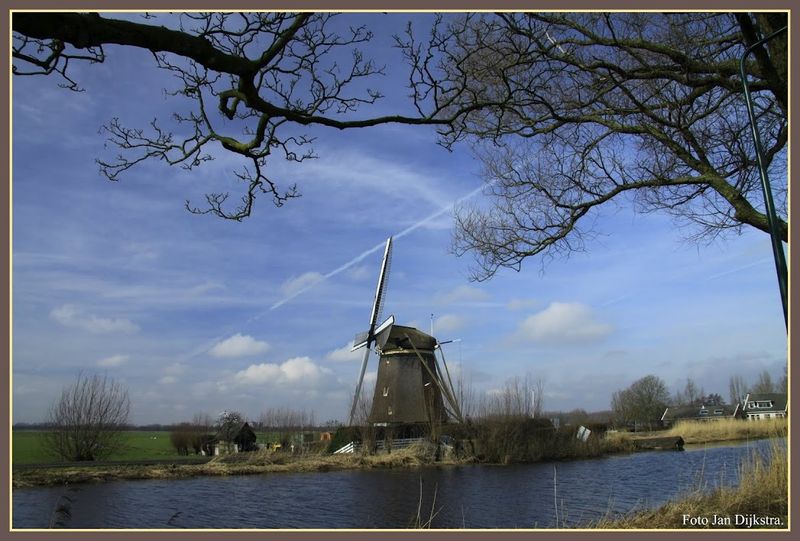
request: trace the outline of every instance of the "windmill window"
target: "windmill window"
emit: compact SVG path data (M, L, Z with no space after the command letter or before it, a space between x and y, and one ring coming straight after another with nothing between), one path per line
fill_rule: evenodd
M393 413L392 409L393 408L389 407L387 413L388 415L392 415Z
M714 415L723 415L723 413L724 413L722 409L717 409L715 410L714 411Z
M702 410L700 410L699 413L700 416L706 416L708 415L708 411L704 409Z
M383 390L383 396L386 397L387 397L389 393L389 389L388 387L384 387Z

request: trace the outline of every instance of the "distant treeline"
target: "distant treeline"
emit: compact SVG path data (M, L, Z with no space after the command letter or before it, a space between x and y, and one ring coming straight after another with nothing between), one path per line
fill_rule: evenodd
M158 424L136 425L126 425L123 430L130 431L155 432L170 432L183 427L187 423L177 423L173 424ZM51 424L43 422L37 423L20 422L12 424L12 430L17 430L46 431L53 428ZM318 432L335 431L337 427L329 424L324 426L305 426L304 430L310 432ZM272 427L266 426L262 427L259 423L254 423L253 428L258 431L271 429Z

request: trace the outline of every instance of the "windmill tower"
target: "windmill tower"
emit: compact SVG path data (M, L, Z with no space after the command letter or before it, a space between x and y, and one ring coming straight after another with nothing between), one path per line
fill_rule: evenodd
M445 368L446 382L435 353L440 348L435 338L415 328L394 324L394 317L390 316L381 324L377 326L386 290L388 273L391 258L392 238L387 241L370 318L369 329L355 338L353 349L365 348L359 377L350 414L350 424L352 424L372 346L379 355L379 363L371 410L368 420L370 424L387 426L401 424L442 423L449 418L461 421L460 409L454 396L448 370L442 356L442 363Z

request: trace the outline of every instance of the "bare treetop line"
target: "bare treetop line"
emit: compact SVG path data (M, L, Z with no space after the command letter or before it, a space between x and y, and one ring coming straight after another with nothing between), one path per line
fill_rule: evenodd
M49 74L60 76L65 87L79 90L70 68L76 62L104 62L105 48L113 44L151 50L156 66L173 74L179 84L170 92L176 104L193 103L191 112L152 122L149 127L130 128L113 118L104 128L109 141L122 151L114 160L98 160L103 174L113 180L143 161L155 159L190 170L211 160L215 145L241 156L248 165L235 174L245 185L240 203L231 205L229 192L209 193L204 209L187 202L189 210L241 221L251 214L256 197L267 195L278 207L299 194L296 186L284 187L267 173L269 157L299 162L314 157L311 135L298 135L298 128L320 126L342 130L394 123L435 126L445 148L466 141L484 162L490 208L464 207L457 213L454 252L475 254L474 279L489 279L501 266L519 270L523 259L539 254L550 256L581 249L592 234L597 208L623 202L642 212L663 211L692 226L696 237L714 236L746 225L768 232L737 64L748 45L786 24L786 13L588 13L570 14L522 13L434 15L424 37L411 29L393 39L405 59L412 114L366 116L361 112L384 96L377 86L386 68L361 52L374 36L368 28L338 24L332 13L190 13L135 22L89 13L14 13L13 72L18 75ZM755 51L747 69L771 176L786 179L788 39L784 36ZM785 180L776 187L781 237L788 241Z

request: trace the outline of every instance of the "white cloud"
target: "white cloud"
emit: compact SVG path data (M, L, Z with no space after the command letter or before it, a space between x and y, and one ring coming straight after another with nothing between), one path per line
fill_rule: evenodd
M254 364L241 371L237 372L233 377L234 382L243 385L260 385L269 384L273 385L294 384L313 385L321 380L324 376L332 374L331 370L318 366L308 357L294 357L280 364L268 363Z
M269 350L271 346L266 342L256 340L251 336L238 333L214 345L209 352L213 357L230 358L257 355L265 352Z
M97 366L104 367L115 367L124 364L128 361L129 357L130 356L118 354L100 360L97 362Z
M168 375L175 376L180 375L184 373L188 367L187 365L180 363L174 363L167 366L163 369L163 373Z
M158 381L159 384L173 384L177 382L177 378L173 376L165 376L161 378Z
M520 326L518 336L523 339L536 342L556 344L584 343L602 339L613 331L613 327L609 324L597 320L589 306L579 303L573 303L553 302L544 310L525 319Z
M282 284L281 291L284 296L289 297L294 295L306 289L311 287L325 278L318 272L307 272L299 276L293 277Z
M351 351L353 344L352 340L351 342L339 348L329 352L325 355L325 359L332 362L352 362L357 361L363 358L363 348L355 351Z
M365 265L350 268L347 273L349 278L355 281L359 281L367 279L371 277L375 274L375 270Z
M464 317L452 314L445 314L434 319L434 332L437 334L452 332L463 327L466 321Z
M158 253L154 246L148 243L140 242L129 242L122 247L122 251L128 255L133 261L150 261L154 260L158 257Z
M412 202L417 205L424 201L433 206L439 206L452 200L447 190L439 189L430 180L429 173L408 166L407 162L387 160L340 148L324 153L324 149L320 148L320 159L305 162L304 166L308 176L333 187L338 187L346 183L349 190L363 190L376 199L383 197L396 202ZM375 171L380 171L381 175L376 175Z
M220 283L212 281L206 281L201 284L187 290L185 295L188 297L199 297L207 294L213 291L218 290L224 290L226 289L224 285Z
M448 292L440 294L435 297L436 302L444 304L462 303L483 302L488 301L490 297L488 293L478 288L466 285L461 285Z
M70 304L65 304L60 307L54 308L50 313L50 318L67 327L82 329L94 333L134 333L138 331L139 327L128 319L120 318L104 318L89 314L84 313L82 309Z
M541 304L540 301L533 299L512 299L506 304L507 309L514 311L532 308L539 306Z

